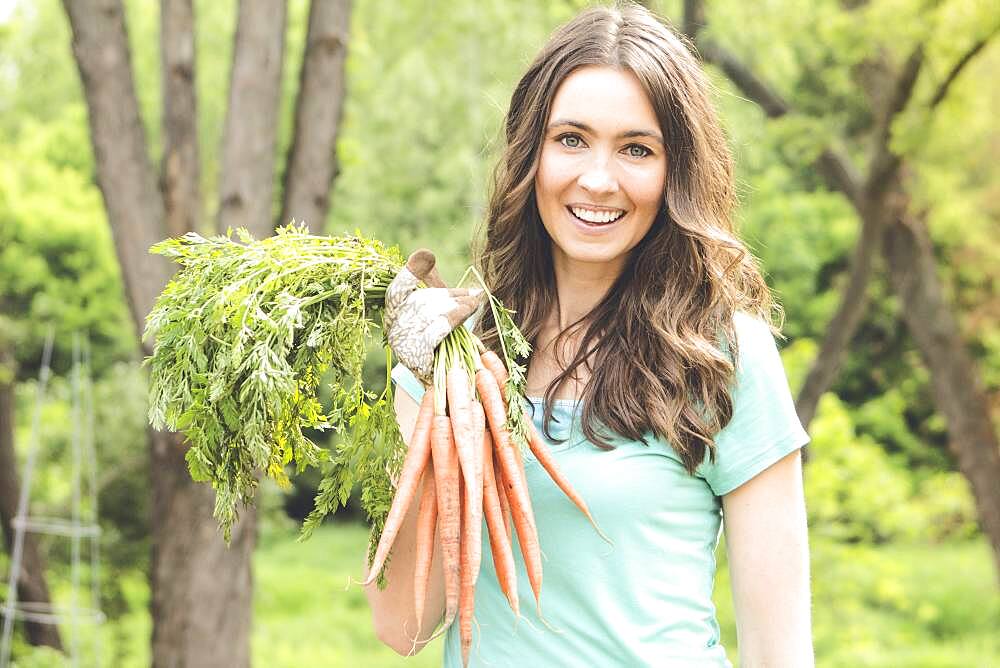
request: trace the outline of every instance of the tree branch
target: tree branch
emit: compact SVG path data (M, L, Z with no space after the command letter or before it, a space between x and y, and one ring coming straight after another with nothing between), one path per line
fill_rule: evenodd
M315 235L322 233L330 202L329 195L337 171L336 144L345 98L345 66L351 9L351 0L311 0L308 33L304 51L296 109L294 135L287 157L284 179L282 212L277 223L282 226L291 220L304 221Z
M849 159L827 147L816 160L816 167L830 187L846 195L862 220L862 230L851 258L848 280L835 313L827 327L819 354L813 363L796 400L796 411L806 429L814 416L819 399L829 388L838 373L846 348L864 317L868 304L866 292L873 271L874 257L880 245L884 212L875 211L863 191L860 178ZM685 0L684 28L689 38L698 45L706 61L718 64L726 75L750 99L763 108L769 117L776 118L792 112L790 104L766 84L732 54L699 36L705 25L704 6L702 0Z
M869 304L867 287L875 268L875 258L880 251L885 228L893 221L905 216L907 203L905 198L883 197L876 199L868 199L865 210L861 216L861 230L850 260L847 282L842 290L837 310L829 320L820 349L809 370L796 398L796 411L801 423L807 428L814 417L820 398L832 385L839 371L846 349L864 318ZM900 188L900 176L897 171L893 176L895 180L893 187Z
M924 59L925 48L921 42L911 53L895 81L892 93L881 113L875 135L874 151L868 177L864 187L871 196L885 191L888 184L894 181L892 177L899 169L901 158L891 148L891 132L893 121L906 107L912 96Z
M790 112L790 106L781 96L738 59L735 55L703 36L703 30L706 25L703 1L699 0L684 0L685 13L682 23L688 39L696 46L704 61L712 63L719 67L734 84L752 101L758 104L770 118L780 117Z
M838 312L859 319L857 312L846 308L847 302L864 282L856 275L870 270L872 244L862 245L876 231L882 231L880 250L887 263L893 290L903 304L903 315L930 372L937 405L948 421L949 446L956 457L960 470L970 482L976 502L980 522L992 545L996 570L1000 575L1000 497L995 483L1000 474L1000 448L981 381L959 335L958 323L944 296L924 222L909 214L900 160L888 152L888 137L892 119L906 106L923 60L922 48L918 47L907 60L880 124L882 136L878 150L887 153L881 165L874 165L868 183L875 186L861 189L855 180L853 201L863 222L862 236L852 261L852 275ZM836 355L833 367L853 333L851 326L839 326L835 320L828 329L823 348L825 355ZM704 24L704 12L700 0L685 0L685 26L691 29L692 40ZM753 98L754 87L744 82L741 88L763 107L767 100ZM722 68L731 77L740 75L739 70L731 66ZM701 47L709 59L720 57L717 51ZM964 64L961 60L954 70L955 76ZM946 91L948 84L949 76L941 88Z
M968 353L959 324L944 294L925 221L918 216L907 216L886 227L882 251L887 262L891 284L902 305L902 315L928 369L936 406L948 422L948 445L960 470L967 479L976 502L980 526L992 546L996 576L1000 577L1000 488L996 485L1000 476L1000 443L991 416L989 401L974 361Z
M705 61L717 65L748 99L759 105L770 118L778 118L794 111L782 96L759 77L734 54L700 35L705 25L703 1L699 0L684 0L685 14L682 22L688 38L694 43ZM828 146L821 153L815 164L817 170L831 188L844 194L857 209L862 206L861 177L848 158Z
M155 172L149 160L144 129L135 93L123 10L121 0L62 0L71 27L73 52L80 74L87 105L91 139L94 153L97 183L104 199L134 326L138 336L144 331L145 317L174 269L165 258L147 255L149 247L164 237L164 208L156 184ZM147 342L146 354L152 354L151 343Z
M161 56L163 103L162 131L164 148L161 163L161 187L165 208L167 234L176 237L197 229L201 211L200 166L197 127L197 105L195 81L196 61L192 0L161 0Z
M952 84L966 66L987 44L1000 30L1000 23L989 32L989 33L979 40L975 42L955 64L946 77L937 88L927 107L932 110L945 98Z
M697 43L699 35L706 24L704 9L704 4L702 0L684 0L683 5L682 28L684 35L693 43Z
M282 0L240 0L222 151L220 187L219 231L224 233L228 228L246 227L257 239L273 234L272 201L277 128L286 18L286 3Z

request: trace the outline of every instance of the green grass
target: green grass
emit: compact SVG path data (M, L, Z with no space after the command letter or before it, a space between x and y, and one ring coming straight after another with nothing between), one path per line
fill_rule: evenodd
M989 546L981 536L970 542L935 545L920 544L846 545L813 536L810 540L814 645L819 668L905 667L910 668L1000 668L1000 599ZM729 575L724 559L724 545L720 545L718 578L715 596L724 643L734 664L738 665Z
M906 666L910 668L983 668L1000 666L1000 602L991 552L984 538L972 542L940 545L887 544L875 548L864 545L848 546L819 541L812 547L815 646L824 667Z
M811 547L815 647L820 668L905 667L909 668L1000 667L1000 600L992 569L992 560L986 540L944 545L842 545L814 537ZM364 594L357 585L345 590L348 575L359 576L368 532L357 525L326 526L305 544L294 544L294 533L267 535L257 554L254 662L268 666L339 665L392 666L440 666L441 644L439 640L416 657L405 659L382 647L373 634ZM735 627L728 573L725 567L724 544L719 547L720 568L714 597L729 657L737 665Z
M438 641L414 657L404 659L377 640L372 627L370 611L362 588L356 584L348 585L348 577L361 577L368 536L367 528L354 525L326 525L304 543L295 543L296 533L264 535L255 557L255 579L253 653L254 665L271 667L338 666L406 666L424 668L442 665L442 644Z
M819 668L901 667L912 668L983 668L1000 666L1000 600L988 545L981 536L970 542L939 545L844 545L814 536L811 541L814 641ZM442 644L439 639L414 658L402 658L376 640L367 603L360 585L347 586L349 576L360 577L368 530L358 525L332 524L321 527L308 542L296 544L297 528L264 528L255 558L253 665L286 668L332 666L399 667L424 668L441 665ZM130 613L103 627L106 666L148 666L149 619L147 609L148 590L142 573L125 576ZM734 620L724 545L720 545L715 597L724 643L734 664L738 664ZM48 652L30 650L18 643L19 668L48 668L65 664Z

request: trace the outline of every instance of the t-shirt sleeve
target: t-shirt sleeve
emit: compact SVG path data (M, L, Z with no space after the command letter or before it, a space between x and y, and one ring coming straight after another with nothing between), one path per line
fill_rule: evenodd
M397 388L401 388L415 400L419 404L422 400L425 390L424 386L408 368L401 363L397 363L391 372L391 378L396 384Z
M697 473L704 478L717 496L723 496L754 477L785 456L809 442L810 438L803 428L797 416L786 376L774 338L765 321L738 311L734 318L734 327L738 343L738 357L735 384L732 389L733 419L715 436L716 454L714 463L706 456Z

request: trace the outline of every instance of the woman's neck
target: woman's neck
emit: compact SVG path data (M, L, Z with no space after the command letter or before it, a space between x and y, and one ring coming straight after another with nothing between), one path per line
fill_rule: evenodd
M602 264L576 262L557 255L554 259L555 282L558 301L549 316L549 326L560 332L590 313L608 292L621 272L621 268Z

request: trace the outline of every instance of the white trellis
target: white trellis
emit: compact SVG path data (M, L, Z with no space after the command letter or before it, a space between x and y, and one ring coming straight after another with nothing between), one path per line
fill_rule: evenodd
M40 440L40 423L49 377L54 334L50 328L44 348L17 511L12 523L14 536L6 598L0 611L3 622L2 642L0 646L0 668L9 668L11 656L11 644L15 620L62 626L70 631L67 652L71 666L79 666L81 659L81 625L96 627L105 621L99 605L99 541L100 531L97 518L96 454L94 440L94 418L89 345L82 346L79 334L73 335L72 402L72 457L70 518L33 516L29 514L29 501ZM21 574L24 544L26 533L68 537L71 542L71 587L68 604L61 604L18 601L16 584ZM80 594L82 570L81 543L86 538L89 542L89 603L82 606ZM82 479L85 465L90 506L85 517L81 515ZM93 636L93 665L100 665L102 652L99 633Z

